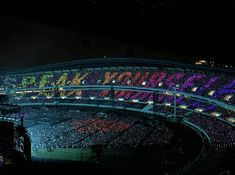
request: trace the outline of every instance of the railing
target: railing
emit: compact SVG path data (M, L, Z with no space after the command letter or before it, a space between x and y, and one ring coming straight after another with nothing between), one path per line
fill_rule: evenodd
M156 88L143 87L133 86L124 86L106 85L84 85L80 86L50 86L46 87L30 88L13 88L7 91L3 91L1 92L6 93L20 91L26 91L45 90L54 90L62 88L64 90L112 90L110 89L115 90L134 91L151 93L155 93L159 92L162 94L166 92L168 92L172 94L178 94L183 96L187 96L188 98L196 100L202 102L218 106L225 109L235 111L235 107L234 105L230 105L220 101L206 97L189 93L182 92L175 90L177 91L172 90Z
M203 146L200 153L192 162L182 169L180 170L180 174L186 174L198 165L203 160L209 155L211 148L211 140L207 133L202 129L196 125L185 118L183 118L183 124L187 125L188 126L197 132L200 136L203 142ZM207 142L209 146L208 150L205 146L205 142Z
M124 86L104 85L84 85L80 86L54 86L31 88L14 88L3 91L1 92L5 93L9 93L11 95L16 93L17 92L27 93L27 91L30 92L38 91L42 90L42 91L46 90L55 91L61 91L58 89L67 90L100 90L100 91L104 90L108 90L112 91L116 90L133 91L143 92L155 94L163 94L167 92L175 96L176 97L177 95L182 96L186 96L188 100L189 99L193 100L194 101L199 101L203 103L217 106L223 109L232 111L233 113L235 110L235 106L227 104L224 103L217 100L206 97L201 96L189 93L181 92L180 91L156 88L143 87L133 86ZM225 119L218 117L220 116L216 116L214 117L224 122L228 123L235 128L235 124L227 121ZM182 110L190 111L192 112L196 112L192 109L188 108L184 109L180 108ZM172 108L175 107L174 112L175 114L175 109L179 109L179 106L168 106ZM148 104L148 102L137 101L136 103ZM66 99L78 99L75 97L66 97ZM202 114L206 115L210 115L209 113L201 112ZM119 101L113 97L111 97L113 101ZM155 102L154 101L154 105L162 105L164 104L159 104ZM105 100L100 98L96 98L96 100ZM37 97L37 99L44 98L45 100L45 97ZM124 102L128 102L130 100L127 100L123 99ZM58 98L60 97L54 97L56 98L54 99ZM84 99L86 98L81 98Z

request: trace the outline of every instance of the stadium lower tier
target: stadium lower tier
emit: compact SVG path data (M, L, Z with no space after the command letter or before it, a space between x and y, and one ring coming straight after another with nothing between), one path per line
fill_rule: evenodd
M178 115L181 120L186 119L208 135L209 139L208 143L197 134L191 129L179 123L168 122L167 118L171 119L171 117L160 117L156 115L144 115L140 112L136 113L120 110L89 107L46 105L33 105L21 107L24 114L24 124L27 129L31 139L32 149L32 155L42 157L46 155L48 159L54 152L60 155L64 155L64 152L72 152L78 149L85 150L101 144L106 150L103 154L107 156L103 161L107 161L110 156L114 156L116 161L120 159L122 165L128 159L138 159L147 161L150 169L155 166L150 162L157 161L163 167L158 171L176 172L185 167L188 163L193 161L198 155L205 156L199 153L205 145L209 151L220 153L228 152L235 149L235 132L234 127L223 121L219 121L218 119L198 113L189 112L185 115L185 110L179 110ZM9 116L5 115L5 117L19 120L18 113ZM169 106L164 106L161 112L169 112ZM152 160L146 160L146 155L157 156L150 159ZM157 111L162 108L156 108ZM125 155L124 159L121 157Z
M139 159L143 161L142 156L146 157L152 167L151 162L161 160L158 165L162 165L165 162L173 162L163 166L165 170L178 171L196 158L201 151L203 144L200 136L191 129L181 124L174 124L166 121L147 118L147 117L140 114L138 115L123 111L103 110L94 109L93 111L69 107L64 107L53 106L49 107L24 107L23 110L27 113L24 123L29 133L32 144L32 155L39 155L47 151L47 158L50 158L49 154L57 151L81 149L85 150L101 144L104 149L104 154L107 154L104 161L112 156L116 156L115 160L119 160L126 161L132 159L135 161ZM190 148L194 146L194 151ZM187 131L187 135L183 134ZM132 156L136 157L134 160ZM188 140L190 137L191 141Z
M169 144L173 136L173 131L163 124L158 122L153 123L149 121L144 121L140 118L133 116L128 116L110 113L106 116L100 116L95 112L66 112L61 110L44 108L44 110L39 109L27 108L27 115L25 119L25 125L28 129L32 140L32 149L34 150L46 148L86 148L98 144L107 145L107 147L139 147L147 145L165 145Z
M31 104L30 107L24 106L24 112L25 122L27 127L33 136L36 135L36 136L32 143L32 148L34 149L55 147L70 148L81 147L85 148L95 144L105 144L109 147L124 147L128 146L135 147L156 144L168 144L172 135L172 131L167 128L163 125L156 125L149 128L139 122L140 118L130 117L122 117L114 115L116 117L105 117L101 118L91 113L69 112L68 109L87 108L90 107L85 105L79 106L68 106L65 110L51 111L51 109L40 107L48 104L38 104L40 105ZM177 118L186 119L204 131L209 137L211 141L211 149L217 152L224 152L235 148L235 128L228 123L222 120L201 113L197 113L190 111L186 111L181 109L177 109ZM158 106L153 108L154 113L150 114L140 110L131 110L135 113L142 113L151 117L151 119L169 120L174 119L173 114L173 109L168 106ZM141 104L129 104L118 102L114 104L117 108L108 107L104 105L101 110L125 111L131 109L135 109L132 107L141 108ZM20 114L16 113L8 116L10 118L18 120ZM64 104L58 105L52 104L47 107L63 108ZM129 137L129 132L132 133L140 134L138 140L134 135ZM100 109L100 105L96 104L91 108ZM59 131L64 132L62 136ZM161 135L161 131L166 134ZM164 117L160 115L164 113ZM117 137L120 133L121 137ZM132 140L126 138L134 138ZM145 141L141 141L144 137Z

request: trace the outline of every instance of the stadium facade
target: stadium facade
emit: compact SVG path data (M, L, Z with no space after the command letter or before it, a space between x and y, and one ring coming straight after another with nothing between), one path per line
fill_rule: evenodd
M227 151L235 147L234 133L235 117L235 71L232 69L220 69L190 65L173 62L147 59L127 58L99 58L97 59L90 59L61 63L31 68L16 70L1 71L0 76L0 93L9 95L10 99L10 103L16 104L23 107L28 106L79 106L100 108L125 110L149 115L153 117L159 117L171 121L179 121L198 131L208 142L212 151L219 152Z
M225 120L233 125L233 116L235 99L234 94L234 86L235 82L234 77L235 72L232 70L220 69L216 69L205 67L200 67L172 62L141 59L105 58L107 59L96 59L76 61L56 64L13 71L1 71L0 88L2 94L10 94L14 99L19 100L18 103L28 99L30 103L37 102L42 98L48 99L49 102L51 98L64 99L66 102L70 99L110 100L111 97L114 100L145 104L152 103L174 107L174 95L176 95L176 108L183 110L202 113L206 115L211 115L220 119ZM151 111L151 107L145 111ZM114 94L111 93L113 90Z

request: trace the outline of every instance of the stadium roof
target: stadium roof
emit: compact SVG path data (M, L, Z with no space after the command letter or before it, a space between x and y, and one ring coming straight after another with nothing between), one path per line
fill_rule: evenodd
M228 75L234 76L235 74L235 69L215 68L212 67L198 66L171 61L160 60L154 59L149 59L143 58L145 59L137 58L113 58L109 57L107 58L97 58L83 59L72 61L58 63L39 66L28 68L13 69L5 70L0 71L0 75L17 74L27 73L31 73L47 71L64 70L68 70L92 68L110 67L121 66L128 67L132 66L147 67L154 67L162 69L166 68L170 68L184 70L186 71L191 70L202 71L208 73L219 73L223 72L224 75L230 74Z

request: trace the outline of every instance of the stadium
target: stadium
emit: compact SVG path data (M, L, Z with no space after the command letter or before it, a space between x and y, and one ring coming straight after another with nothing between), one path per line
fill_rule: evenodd
M10 120L17 124L24 115L24 125L30 137L31 145L32 162L52 164L52 162L80 162L79 166L85 169L92 167L96 170L104 170L108 172L122 172L127 170L150 170L160 174L191 174L216 173L227 170L231 171L235 145L235 95L235 69L216 68L191 65L177 62L152 59L130 58L96 58L67 62L14 70L2 70L0 74L0 94L9 96L8 103L19 106L21 110L9 114L1 112L1 120Z

